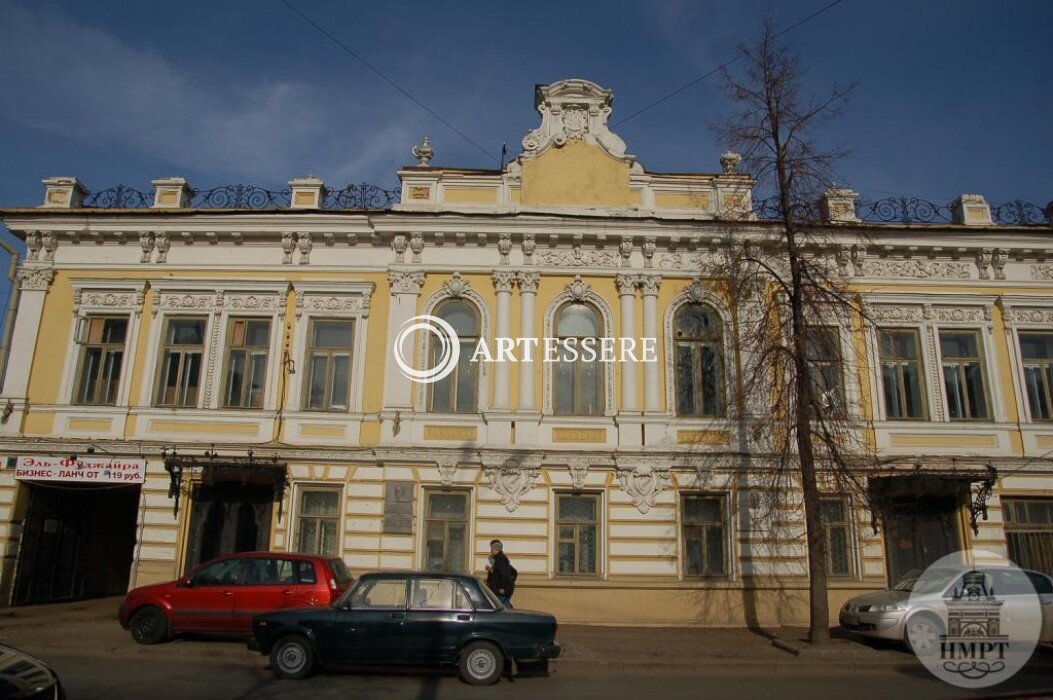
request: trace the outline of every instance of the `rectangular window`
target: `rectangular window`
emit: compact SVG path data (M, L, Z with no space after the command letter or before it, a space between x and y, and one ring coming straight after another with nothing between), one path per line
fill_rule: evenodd
M466 573L468 569L468 508L469 498L467 492L427 491L425 502L425 567L427 571L461 573Z
M74 403L82 405L116 406L128 324L128 318L121 318L93 316L86 319L86 334L74 399Z
M979 333L975 331L941 331L939 334L945 391L949 416L953 420L986 420L990 418L985 372Z
M1019 567L1042 572L1053 576L1053 498L1007 498L1001 498L1009 558Z
M593 576L597 575L600 499L598 494L557 494L556 530L557 534L557 570L560 575L572 575Z
M920 340L918 331L909 329L884 329L879 332L879 350L886 415L889 420L924 419L925 415L922 362Z
M850 507L848 501L842 498L825 498L820 500L820 518L826 545L826 567L828 576L843 577L850 576L852 572Z
M1032 420L1039 421L1053 420L1053 333L1032 333L1020 333L1019 340L1024 374L1025 390Z
M686 576L715 577L727 577L726 537L726 528L727 518L725 497L720 495L684 495L681 499L681 522L683 541L684 572Z
M352 320L312 320L308 329L307 372L305 391L305 409L320 411L345 411L349 408L350 388L351 354L354 328Z
M300 491L297 525L297 552L330 557L339 555L340 491L335 489L305 489Z
M842 358L838 328L825 326L808 328L805 348L811 380L814 401L826 412L837 414L843 413L845 407Z
M472 606L467 596L457 581L450 579L438 579L416 578L411 580L410 601L410 608L418 610L471 610Z
M263 408L270 339L271 320L261 319L230 319L229 323L225 369L226 376L223 403L224 408Z
M201 373L205 344L207 320L203 318L169 318L166 325L159 380L156 399L156 405L164 407L196 407L199 399Z

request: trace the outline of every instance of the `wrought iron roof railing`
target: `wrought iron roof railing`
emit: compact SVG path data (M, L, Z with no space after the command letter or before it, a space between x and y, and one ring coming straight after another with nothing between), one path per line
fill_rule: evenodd
M856 216L864 223L903 224L934 224L955 222L951 204L942 204L916 197L895 196L872 200L861 199L856 202ZM215 209L275 210L289 207L291 203L291 189L271 190L254 185L235 184L191 191L186 204L189 208ZM324 210L387 210L400 200L401 188L387 189L365 182L357 184L351 182L339 189L326 190L320 207ZM1053 202L1043 207L1019 199L990 207L992 223L1002 226L1053 226ZM83 206L88 208L111 209L136 209L152 207L155 193L118 185L85 195ZM754 200L753 211L759 220L770 221L780 219L777 197ZM813 204L793 204L795 219L808 221L820 221L818 207Z
M291 202L291 190L287 188L280 190L271 190L254 185L234 184L192 191L187 201L188 208L270 210L290 207ZM372 209L387 209L399 201L401 194L400 188L389 190L367 183L356 184L350 183L339 190L327 190L321 208L329 210ZM119 185L88 194L83 201L83 206L89 208L112 209L116 208L129 209L150 208L154 200L154 190L144 191Z

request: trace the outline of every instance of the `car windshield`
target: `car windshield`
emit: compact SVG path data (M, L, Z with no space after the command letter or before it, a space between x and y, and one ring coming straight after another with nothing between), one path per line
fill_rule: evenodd
M926 571L923 579L920 571L913 571L904 576L893 588L893 590L908 592L913 594L922 595L942 592L957 576L959 572L953 569L939 570L941 569Z

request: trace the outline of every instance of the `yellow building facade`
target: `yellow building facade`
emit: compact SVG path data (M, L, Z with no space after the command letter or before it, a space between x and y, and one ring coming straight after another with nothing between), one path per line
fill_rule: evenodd
M518 571L516 606L549 610L566 622L626 624L795 624L807 620L807 569L797 492L770 510L767 457L751 439L748 406L735 397L749 350L737 341L745 316L711 271L728 246L772 235L773 225L755 215L751 180L726 153L718 173L648 173L608 127L613 94L585 80L564 80L535 90L541 124L523 139L523 153L500 171L436 167L427 141L414 150L420 164L400 170L401 194L392 205L375 209L361 191L350 205L316 178L294 179L285 195L252 190L196 193L179 177L157 180L147 202L118 192L111 207L70 178L49 178L41 207L2 210L4 224L27 244L0 406L0 600L8 604L102 595L172 578L216 554L249 549L317 552L342 558L354 575L377 569L444 569L483 573L491 539L500 538ZM982 196L962 195L947 222L902 224L861 221L853 192L833 189L821 203L833 261L868 309L867 320L835 324L831 376L848 409L888 464L865 498L823 484L832 606L962 547L991 549L1032 568L1053 568L1053 270L1051 225L998 225ZM404 324L424 313L450 321L467 349L480 338L605 337L655 339L655 360L583 364L462 361L445 381L417 383L399 370L392 349ZM439 350L420 332L401 346L411 365L428 367Z

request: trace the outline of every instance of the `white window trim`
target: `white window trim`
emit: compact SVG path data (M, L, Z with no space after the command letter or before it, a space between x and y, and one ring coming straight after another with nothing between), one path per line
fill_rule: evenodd
M448 486L440 483L418 483L416 493L418 507L415 543L416 554L415 559L418 563L419 571L424 574L441 572L427 572L426 532L427 512L427 496L428 492L443 493L464 493L467 497L467 518L466 537L467 575L474 575L476 568L476 491L474 487L468 484L452 484Z
M681 488L676 491L677 564L679 581L693 583L711 582L723 582L730 583L738 580L738 568L736 520L738 509L739 490L733 488L708 487L699 489ZM684 496L723 497L725 506L725 577L686 575L686 550L683 529L683 500Z
M611 505L607 490L601 486L577 490L569 488L549 488L550 533L549 538L549 559L548 574L550 580L558 580L571 581L580 579L587 580L606 581L609 577L608 563L610 559L609 552L609 540L607 536L608 520L608 509ZM598 527L596 547L597 569L595 576L584 574L561 574L558 569L558 521L558 497L563 495L576 496L597 496Z
M483 297L470 288L456 296L450 293L445 286L426 300L422 314L432 315L442 302L459 299L475 306L480 321L479 337L486 339L488 343L493 341L490 311ZM477 393L477 409L475 414L484 413L489 407L489 362L479 362ZM473 414L456 413L452 414L430 413L428 405L431 384L415 383L415 404L418 412L436 415L468 416ZM435 337L427 333L421 333L417 349L417 358L422 368L428 361L429 340Z
M129 406L131 380L130 373L133 369L142 319L143 304L146 285L145 281L126 282L110 280L75 280L73 284L74 310L72 316L69 335L70 340L63 367L60 396L64 404L72 406L75 392L77 375L82 361L84 346L77 338L79 327L90 316L127 317L128 322L116 407L125 407ZM115 406L81 406L77 408L113 409Z
M296 372L290 376L288 406L290 411L300 411L313 415L329 415L361 412L362 407L369 309L374 286L371 282L312 281L294 283L296 298L296 325L290 354L296 364ZM328 320L353 320L353 333L351 353L350 399L347 411L308 411L304 405L304 384L307 374L308 329L312 320Z
M294 483L293 496L293 516L291 526L289 530L289 539L287 551L291 553L300 553L298 547L301 510L302 505L301 498L303 491L329 491L338 493L338 512L336 516L338 523L338 543L337 552L331 556L343 558L345 550L344 541L345 537L344 532L345 526L346 496L343 482L323 481L319 482L302 481Z
M735 327L728 309L720 300L707 289L700 290L701 298L694 297L686 290L677 295L667 307L664 320L665 358L665 382L666 414L679 420L695 422L725 422L731 418L735 410L735 399L733 395L736 388L733 345L732 340ZM682 307L694 303L708 306L715 311L722 324L722 364L724 368L724 393L725 415L716 417L682 416L677 415L676 396L676 365L674 323L676 314Z
M604 409L601 414L594 416L586 416L555 414L554 407L555 397L553 363L540 361L543 373L542 390L542 414L548 416L553 416L559 419L598 419L615 415L617 411L615 400L615 383L614 362L600 363L603 370L602 379L603 383ZM613 336L615 328L613 312L606 300L589 288L580 299L576 297L570 292L566 290L556 295L549 303L545 311L543 337L554 337L555 319L557 313L566 304L572 302L584 302L595 308L599 315L602 326L600 333L600 337ZM543 353L543 348L535 348L535 353Z
M1015 393L1018 415L1023 417L1026 422L1041 426L1048 426L1051 421L1034 421L1026 395L1026 383L1023 369L1024 363L1020 346L1020 333L1040 332L1053 333L1053 305L1033 297L1008 297L1003 297L1003 319L1010 346L1009 358L1012 376L1018 388Z

